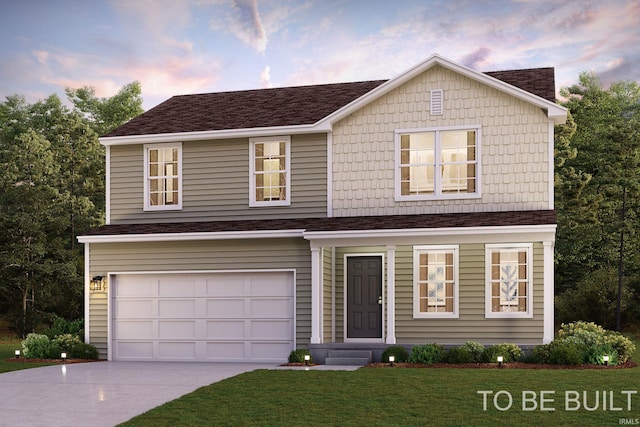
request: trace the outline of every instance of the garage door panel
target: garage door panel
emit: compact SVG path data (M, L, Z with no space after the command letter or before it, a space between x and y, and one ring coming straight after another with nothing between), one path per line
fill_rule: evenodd
M145 339L154 334L153 325L153 320L142 320L138 321L132 320L123 320L115 322L115 335L121 339Z
M250 346L250 356L252 359L265 360L278 360L287 359L290 352L290 343L286 342L276 343L278 342L252 342Z
M246 279L241 276L220 275L220 277L212 278L207 280L206 292L207 296L215 297L238 296L243 296Z
M207 343L207 354L206 358L210 360L220 360L229 361L234 360L241 361L246 359L245 346L245 342L217 342L213 343Z
M196 339L196 321L168 321L160 320L158 323L158 338L161 339L173 338Z
M241 318L245 317L245 299L209 299L207 302L207 309L206 313L208 318Z
M158 287L158 296L163 297L193 297L197 296L197 292L196 279L188 279L186 275L179 278L163 278L159 280Z
M148 318L154 316L154 305L152 300L139 300L118 300L115 305L115 314L117 318Z
M182 360L187 359L196 359L196 346L195 342L180 342L160 341L158 344L158 357L161 359L178 359Z
M118 275L113 282L113 357L120 360L246 361L281 362L286 360L294 345L294 281L292 272L206 273Z
M288 320L279 320L275 321L250 321L250 338L283 340L287 340L292 336L293 330L293 322Z
M146 297L155 295L157 291L157 279L150 278L146 276L132 275L134 276L118 277L116 281L115 294L116 297Z
M161 318L193 318L196 314L196 302L193 298L189 300L175 299L169 300L158 300L158 316Z
M279 318L292 316L292 299L289 298L277 299L272 298L268 299L255 298L250 300L250 317L255 318L270 318L272 317Z
M150 342L118 342L115 348L115 358L120 359L153 360L153 344Z
M276 279L272 278L264 280L259 280L255 279L251 281L249 292L253 296L264 296L266 297L273 296L292 295L291 285L287 282L283 282L281 278Z
M245 339L245 320L227 321L220 320L222 321L207 321L207 339L212 340L223 339L236 339L241 340Z

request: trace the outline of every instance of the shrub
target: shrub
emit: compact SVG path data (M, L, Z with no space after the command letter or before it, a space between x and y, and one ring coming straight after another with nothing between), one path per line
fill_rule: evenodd
M83 343L77 335L69 334L63 334L55 337L52 341L58 344L62 351L69 352L76 344Z
M71 334L75 335L81 340L83 339L84 331L83 332L84 324L84 319L78 319L71 321L65 319L60 317L56 317L53 322L52 326L47 330L43 331L42 333L52 339L60 335Z
M585 347L575 342L567 340L559 340L551 344L549 349L547 362L552 364L563 365L578 365L584 363L585 357Z
M50 341L48 336L42 334L30 333L22 342L23 354L25 358L44 358L48 357L50 344Z
M409 362L413 363L426 364L432 364L440 362L444 358L445 352L444 347L438 344L434 343L429 343L429 344L418 346L413 347L409 358Z
M485 349L484 345L480 343L472 341L468 341L460 347L464 348L471 353L473 357L473 361L477 363L481 362L483 353L484 353Z
M558 340L570 340L578 344L585 346L585 352L590 351L595 347L605 345L610 345L618 354L619 363L624 363L629 360L632 355L635 351L635 346L631 340L618 332L606 330L600 326L592 322L579 321L567 324L562 324L558 334Z
M497 360L497 356L503 356L503 363L513 362L519 360L522 356L523 353L521 348L514 344L505 343L491 346L485 349L482 357L482 361L488 363L495 363Z
M585 355L586 363L597 365L604 365L604 355L609 356L608 365L617 365L619 362L619 356L617 351L612 345L608 344L601 344L589 348Z
M289 363L304 363L305 361L304 356L306 355L310 355L310 353L308 349L297 349L293 351L290 354L288 359ZM311 359L308 361L311 362Z
M383 352L381 357L383 362L385 363L389 362L389 356L393 355L395 358L395 362L406 362L409 358L409 353L403 346L395 345L386 348Z
M69 357L73 358L82 359L96 360L99 358L99 354L97 348L93 345L81 342L77 342L70 348L69 353Z
M446 361L451 364L470 363L474 363L474 356L470 350L466 347L460 346L462 347L451 348L446 354Z

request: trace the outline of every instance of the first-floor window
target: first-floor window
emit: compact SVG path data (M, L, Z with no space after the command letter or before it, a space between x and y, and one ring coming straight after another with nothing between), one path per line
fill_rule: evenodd
M157 144L145 146L145 201L144 206L145 210L155 210L180 209L182 204L181 189L182 146L173 144Z
M486 245L487 292L486 317L531 317L531 304L532 272L531 267L532 244L521 244L517 245Z
M458 246L415 246L414 251L414 317L418 318L441 317L457 317L458 313Z

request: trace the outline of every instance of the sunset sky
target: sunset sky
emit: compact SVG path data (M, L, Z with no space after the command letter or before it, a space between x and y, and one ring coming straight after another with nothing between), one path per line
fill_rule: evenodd
M182 94L391 78L435 53L480 71L554 66L556 70L556 84L558 88L576 83L581 71L597 72L604 83L621 80L640 81L640 1L634 0L513 0L509 1L459 0L417 0L413 1L343 0L271 1L253 0L22 0L2 2L0 14L0 97L21 93L30 103L57 92L64 99L64 87L94 86L99 97L111 96L125 84L135 80L141 81L145 111L173 95Z

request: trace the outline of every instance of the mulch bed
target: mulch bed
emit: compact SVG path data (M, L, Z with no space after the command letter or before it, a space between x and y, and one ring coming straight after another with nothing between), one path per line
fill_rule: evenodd
M628 361L623 364L613 366L595 365L586 364L580 365L564 365L542 364L524 363L520 362L504 363L502 368L495 363L476 363L454 364L441 363L431 364L398 363L394 363L393 368L398 367L403 368L475 368L494 369L571 369L575 370L594 369L623 369L637 367L636 363L632 361ZM372 363L366 366L368 368L392 368L389 363Z
M96 362L105 361L100 359L96 360L90 359L65 359L64 361L61 359L49 359L27 358L21 357L17 358L7 358L3 360L6 362L35 363L63 364L70 364L81 363Z

